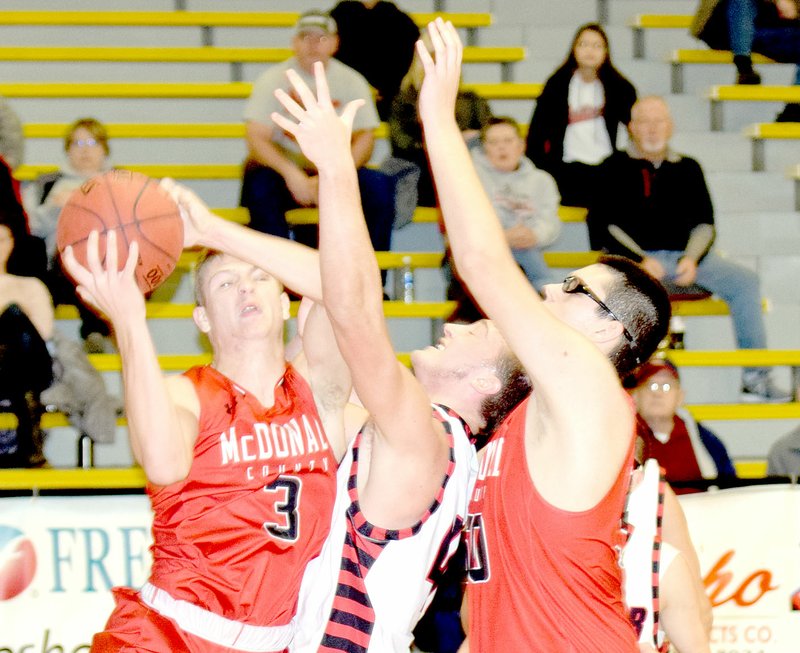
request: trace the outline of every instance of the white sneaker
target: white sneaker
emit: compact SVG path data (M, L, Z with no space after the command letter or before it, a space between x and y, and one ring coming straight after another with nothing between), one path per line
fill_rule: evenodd
M764 376L755 382L743 382L740 397L741 401L747 403L783 403L793 401L793 395L789 392L775 386L771 379L767 376Z

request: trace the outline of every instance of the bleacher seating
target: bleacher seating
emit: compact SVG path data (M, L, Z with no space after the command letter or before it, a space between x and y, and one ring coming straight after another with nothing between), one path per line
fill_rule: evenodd
M214 45L214 28L227 27L252 28L292 28L296 23L300 12L287 11L269 12L228 11L5 11L0 13L0 25L22 26L28 25L104 27L111 26L170 27L197 27L202 29L202 44L207 46ZM411 12L411 17L419 27L423 27L437 17L441 17L466 31L468 45L473 45L478 28L491 26L492 14L483 12Z
M752 148L752 170L756 172L764 171L766 169L765 160L765 141L774 140L796 140L800 141L800 123L759 123L749 126L745 131L745 135L751 140Z
M64 46L0 46L0 61L31 61L43 64L48 62L163 63L201 64L218 63L230 64L229 81L238 82L243 80L243 63L274 63L283 61L292 56L292 50L287 47L250 48L209 46L193 47L107 47L85 46L78 47ZM515 47L465 46L462 60L466 63L500 64L502 81L511 81L511 64L525 59L525 48Z
M671 92L676 94L683 93L685 88L684 67L688 64L716 65L723 64L733 65L733 56L731 52L706 49L677 49L672 52L670 57L671 69ZM755 64L774 64L773 60L758 54L753 54L752 59Z
M250 94L251 84L244 81L165 81L155 73L150 80L87 82L61 77L59 81L0 83L0 94L14 101L39 102L49 113L27 118L26 135L33 139L62 138L64 124L40 121L72 118L72 114L50 112L49 107L73 99L68 107L145 106L181 106L165 118L161 111L113 118L109 125L112 139L182 139L194 142L203 139L242 139L243 127L237 121L242 101ZM286 48L218 48L218 36L226 28L292 27L298 12L142 11L129 12L5 11L0 12L0 27L7 25L105 26L178 27L192 33L197 45L216 47L161 48L163 53L179 59L199 51L202 58L232 62L247 51L254 61L267 53L275 61ZM501 68L504 82L472 82L464 85L492 100L521 100L527 113L543 86L510 72L526 50L515 44L507 48L468 50L476 64L491 54L508 56ZM26 470L25 488L34 483L67 487L119 486L123 482L139 488L144 481L138 469L91 470L92 477L82 476L83 470ZM212 177L236 181L241 173L236 159L187 158L193 165L143 160L129 167L157 176L167 175L186 180ZM800 419L799 404L768 406L709 403L691 405L692 412L699 418L733 423L737 420ZM722 103L730 101L799 101L795 88L766 86L760 87L714 87L722 92L711 91L712 129L723 130ZM763 355L781 366L792 366L798 353L786 350L753 353L734 350L729 352L693 351L674 352L676 364L701 368L725 365L735 367L753 360L739 357ZM642 15L632 22L635 57L647 57L644 32L650 29L687 29L690 17ZM730 62L729 55L710 51L679 50L673 65L675 86L683 91L686 66ZM414 311L427 312L424 319L444 319L452 306L444 302L405 304L387 303L387 314L403 319ZM477 32L495 22L489 13L465 13L448 15L466 33L470 46L478 45ZM676 314L693 317L727 314L725 303L712 299L675 304ZM577 268L594 260L595 252L547 252L548 263L557 267ZM153 303L148 306L149 315L160 317L154 324L166 324L170 314L185 320L189 312L182 300L170 305ZM735 460L741 475L762 475L765 461L753 456ZM179 370L198 359L195 354L185 358L165 352L160 362L165 370ZM156 58L156 48L131 48L121 52L134 64ZM119 366L118 356L92 357L92 362L109 374L115 375ZM438 266L439 252L415 252L412 265ZM777 133L778 126L761 126L758 135L750 135L754 149ZM239 222L246 222L246 211L220 204L219 212ZM0 47L0 57L31 57L29 48ZM208 108L208 115L182 115L183 100ZM417 210L414 224L435 223L438 218L434 210ZM562 208L562 222L581 222L585 216L582 210ZM73 48L48 50L33 42L32 48L54 57L74 56ZM406 252L381 253L385 267L396 268ZM19 171L23 180L53 166L41 166L30 157L31 165ZM117 48L101 47L87 40L87 45L97 48L82 58L121 53ZM789 173L796 189L796 208L800 212L800 165ZM313 222L316 218L313 211L299 210L289 220ZM21 475L15 480L0 470L0 487L24 483ZM226 102L232 109L220 120L211 108ZM58 319L76 319L74 310L59 306ZM609 16L607 0L597 0L598 16ZM64 416L47 415L46 425L66 424ZM419 24L427 22L431 14L413 14ZM241 79L241 71L234 66L231 79ZM385 126L378 131L385 138ZM108 104L95 103L108 98Z
M134 98L171 99L181 98L202 99L246 99L250 95L252 84L248 82L49 82L45 83L33 82L19 82L17 83L0 83L0 95L9 98L75 98L82 99L105 98L128 99ZM493 83L465 82L464 88L475 92L488 99L511 100L533 100L540 94L543 84L537 83L507 81Z
M712 131L722 131L724 127L723 105L727 102L767 102L800 103L800 86L738 85L718 85L710 88L708 94L711 110L711 123L710 127Z
M646 56L646 45L645 36L646 30L657 29L681 29L686 30L690 27L692 20L692 15L677 14L637 14L630 20L628 24L632 31L633 45L633 57L636 59L644 59Z

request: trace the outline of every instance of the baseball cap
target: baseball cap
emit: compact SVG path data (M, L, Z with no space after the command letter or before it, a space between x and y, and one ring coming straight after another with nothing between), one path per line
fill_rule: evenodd
M319 31L331 35L337 34L337 25L334 19L327 13L321 11L313 10L301 14L295 28L296 33L300 33L310 31Z
M679 373L675 365L668 360L663 358L652 358L637 369L634 375L635 379L635 387L645 383L651 377L660 372L667 372L678 381L680 380Z

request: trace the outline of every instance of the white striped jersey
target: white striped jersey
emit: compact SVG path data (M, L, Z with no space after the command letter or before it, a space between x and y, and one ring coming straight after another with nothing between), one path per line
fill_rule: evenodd
M319 556L308 564L301 587L296 622L296 637L290 649L292 653L328 652L369 653L407 652L413 639L412 630L432 599L436 584L458 545L466 519L468 504L477 473L477 461L466 424L454 413L445 407L433 405L433 415L444 424L450 443L450 464L440 490L419 522L412 527L400 530L389 530L370 524L360 511L356 481L361 433L356 437L339 467L337 493L330 533Z
M659 651L665 650L665 636L659 625L659 578L662 567L662 539L661 532L666 482L656 459L649 459L643 465L632 472L632 481L627 503L625 519L632 531L623 550L620 563L623 569L623 583L624 597L630 611L630 618L636 630L638 641L653 646Z

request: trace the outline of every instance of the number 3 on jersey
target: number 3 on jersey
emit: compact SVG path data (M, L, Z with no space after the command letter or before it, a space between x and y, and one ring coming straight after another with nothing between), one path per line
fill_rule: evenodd
M299 531L299 519L297 508L299 503L302 485L301 480L292 476L282 476L263 488L264 492L271 497L274 514L272 520L268 519L264 521L263 526L264 530L275 538L291 542L297 541Z

